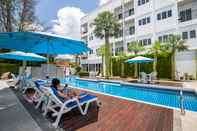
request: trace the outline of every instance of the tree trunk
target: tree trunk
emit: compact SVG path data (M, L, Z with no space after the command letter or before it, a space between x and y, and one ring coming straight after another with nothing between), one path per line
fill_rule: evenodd
M110 53L109 48L110 50L109 39L109 35L107 34L105 34L105 46L106 44L105 51L105 78L108 79L109 79L110 73L110 64L111 66L110 61Z
M157 72L157 55L155 53L154 57L153 70L155 72Z
M176 70L175 65L176 67L175 62L175 53L172 53L171 58L171 79L174 80L175 80L175 72Z
M102 61L101 74L103 78L104 75L104 56L102 54Z
M124 77L124 63L122 61L121 66L121 77Z
M137 78L138 76L138 64L136 62L134 65L134 69L135 73L134 71L134 77Z

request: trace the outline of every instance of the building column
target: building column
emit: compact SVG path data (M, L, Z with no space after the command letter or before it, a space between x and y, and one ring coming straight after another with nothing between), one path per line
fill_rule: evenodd
M123 20L122 25L122 30L123 34L122 38L123 42L123 50L126 54L127 52L127 47L126 38L125 33L126 35L125 30L125 0L123 0L121 1L122 5L122 14L123 18L122 22Z
M156 18L155 15L156 17L155 9L156 11L156 6L155 8L156 4L155 1L157 0L153 0L152 3L153 1L152 5L153 4L152 16L153 28L153 36L152 43L153 43L157 40L156 35L156 21L158 21L154 18Z

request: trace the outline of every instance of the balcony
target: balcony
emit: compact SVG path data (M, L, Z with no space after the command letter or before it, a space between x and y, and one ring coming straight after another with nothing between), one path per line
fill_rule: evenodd
M192 21L196 19L197 19L197 6L193 6L196 5L197 5L197 1L189 0L184 0L178 3L179 21L179 23L182 23Z

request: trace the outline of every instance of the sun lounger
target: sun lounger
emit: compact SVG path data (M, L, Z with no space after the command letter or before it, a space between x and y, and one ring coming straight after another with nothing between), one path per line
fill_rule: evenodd
M153 72L149 74L148 82L152 84L156 83L155 82L156 79L157 81L157 72Z
M36 92L36 96L38 97L36 106L34 107L37 109L40 107L41 103L46 101L46 97L47 97L45 93L42 88L45 86L46 82L45 80L38 80L34 81L35 85L34 88ZM44 106L43 107L44 109Z
M140 72L140 75L138 81L140 83L147 83L147 74L143 72Z
M68 100L64 102L59 99L53 92L51 89L51 88L44 87L45 94L47 94L49 99L46 107L44 113L44 117L50 111L54 112L53 113L52 116L57 118L56 119L55 122L52 124L57 128L58 125L62 115L70 111L75 108L78 108L80 112L82 115L86 115L88 110L89 104L93 102L96 102L99 107L99 101L97 97L92 95L87 94L85 95L79 100L77 98L73 98ZM54 108L58 108L56 107L60 107L60 110L58 111ZM82 106L85 105L85 107L83 110Z

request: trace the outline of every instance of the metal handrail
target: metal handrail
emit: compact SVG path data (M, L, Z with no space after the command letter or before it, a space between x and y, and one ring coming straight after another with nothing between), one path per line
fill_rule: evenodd
M181 88L180 93L180 103L181 115L185 115L184 102L183 90Z

